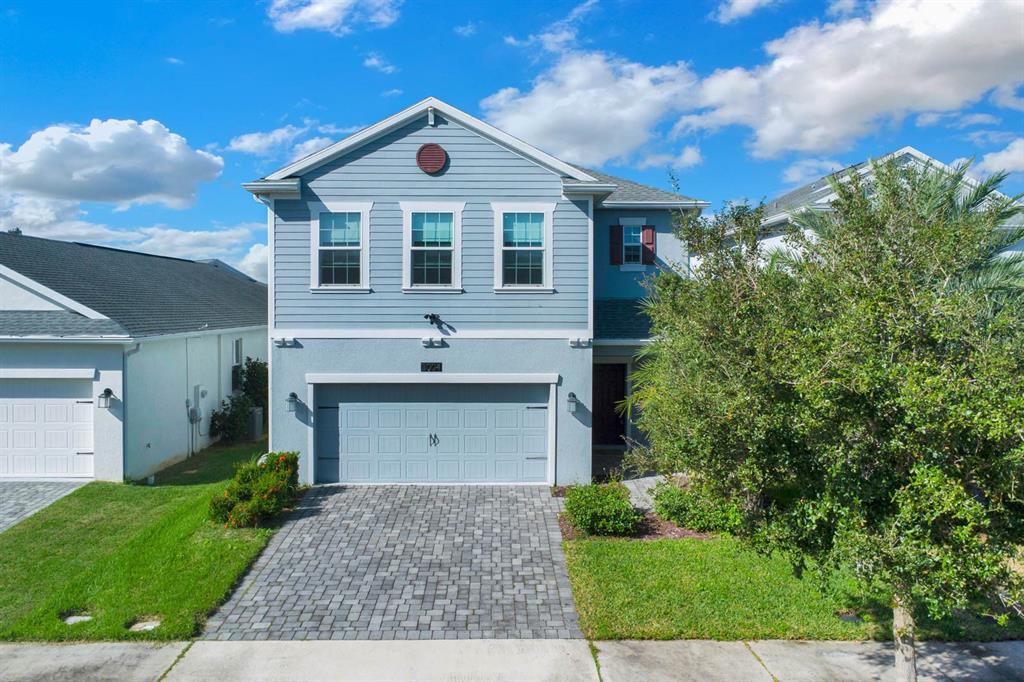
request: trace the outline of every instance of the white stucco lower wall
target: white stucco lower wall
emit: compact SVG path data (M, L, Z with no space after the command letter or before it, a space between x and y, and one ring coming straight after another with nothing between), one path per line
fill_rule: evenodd
M45 370L94 370L91 386L91 396L94 401L105 388L110 388L115 396L108 410L93 404L93 470L95 479L121 481L124 475L123 463L124 403L120 398L124 395L123 384L122 344L92 344L61 341L45 342L4 341L0 345L0 369L23 370L40 370L40 376L45 376ZM30 382L30 377L16 380Z
M209 435L210 415L231 392L232 348L235 339L242 339L243 356L266 360L267 337L265 328L255 330L147 340L128 347L125 352L126 388L125 477L139 479L206 447L216 440ZM194 424L189 421L189 407L196 407L200 413L200 420Z

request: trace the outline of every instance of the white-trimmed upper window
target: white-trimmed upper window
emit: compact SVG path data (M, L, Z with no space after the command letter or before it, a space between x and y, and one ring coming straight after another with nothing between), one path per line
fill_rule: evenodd
M633 225L623 224L623 264L630 265L638 265L642 264L642 233L643 229L642 225Z
M232 366L238 366L243 364L243 338L237 338L233 340L232 349Z
M553 259L552 240L553 204L492 204L495 215L495 289L499 291L516 290L534 291L539 290L550 291L553 285L552 268Z
M311 288L369 291L369 215L371 204L310 203L312 240Z
M461 218L465 203L413 202L402 202L404 246L403 253L403 290L407 292L461 292Z

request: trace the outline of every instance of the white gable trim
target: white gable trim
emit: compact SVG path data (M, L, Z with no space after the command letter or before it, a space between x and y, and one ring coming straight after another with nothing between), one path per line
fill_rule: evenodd
M44 298L48 299L57 304L91 319L109 319L108 317L41 284L4 265L0 265L0 275L31 291Z
M328 147L305 157L266 176L265 181L276 181L305 173L329 161L366 144L390 131L423 116L427 116L431 109L451 120L555 172L585 182L597 182L597 179L570 165L434 97L429 97L400 112L360 131Z

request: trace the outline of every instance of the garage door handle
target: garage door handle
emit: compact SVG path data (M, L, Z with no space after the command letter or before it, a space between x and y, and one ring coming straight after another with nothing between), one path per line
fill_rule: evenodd
M527 457L524 459L529 460L547 460L547 456L535 456L531 457Z
M79 455L92 455L95 453L92 451L77 451L76 454Z
M543 406L526 406L525 410L526 409L531 410L529 409L538 410L545 410L549 407L545 405Z

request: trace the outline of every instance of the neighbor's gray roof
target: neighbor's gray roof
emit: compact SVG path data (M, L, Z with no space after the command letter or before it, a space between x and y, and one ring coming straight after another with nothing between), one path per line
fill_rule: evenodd
M824 209L829 207L833 193L829 180L844 178L848 173L858 171L870 164L870 160L865 160L824 176L812 182L792 190L771 200L765 204L765 216L769 218L784 213L790 213L812 208ZM895 156L897 165L922 161L927 158L936 163L934 159L910 148L905 148L881 157Z
M595 339L646 339L650 337L650 319L643 310L642 301L627 299L594 299Z
M604 183L611 183L617 186L613 192L601 201L605 202L701 202L702 200L649 186L634 181L587 168L580 169ZM569 179L564 179L565 184L579 184L579 182Z
M267 325L267 287L263 284L211 264L77 243L60 241L0 232L0 263L46 287L110 318L120 331L99 331L102 325L92 326L96 321L83 319L73 322L67 316L50 318L54 325L47 335L122 334L138 337L214 329L262 326ZM0 336L11 335L6 325L10 323L12 328L27 329L46 321L42 315L16 320L5 315L0 324Z
M39 311L0 311L0 336L128 336L127 331L115 321L108 319L91 319L77 313L65 310Z

